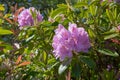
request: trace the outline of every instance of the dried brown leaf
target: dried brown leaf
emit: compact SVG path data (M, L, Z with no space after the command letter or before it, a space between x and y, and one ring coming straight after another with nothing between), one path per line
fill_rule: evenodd
M22 58L22 55L20 55L17 60L16 63L17 64L19 64Z
M17 66L19 67L29 65L31 63L28 61L24 61L26 62L22 62L22 63Z

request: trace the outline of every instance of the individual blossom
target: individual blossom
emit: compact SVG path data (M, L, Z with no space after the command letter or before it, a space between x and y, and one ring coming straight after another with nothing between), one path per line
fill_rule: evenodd
M27 26L32 26L36 23L34 23L34 19L32 15L32 13L35 13L37 15L36 18L37 22L41 22L43 18L43 16L39 13L41 12L39 12L34 8L32 7L28 9L24 9L19 15L18 18L18 22L20 27Z
M66 58L72 58L73 54L72 56L72 52L88 52L88 50L90 47L90 43L89 38L87 32L83 29L85 28L77 28L77 25L75 24L69 24L69 28L68 30L63 27L65 26L63 26L60 24L59 24L57 29L55 31L55 36L53 37L53 41L52 45L54 49L53 52L56 58L60 58L60 61L62 61Z

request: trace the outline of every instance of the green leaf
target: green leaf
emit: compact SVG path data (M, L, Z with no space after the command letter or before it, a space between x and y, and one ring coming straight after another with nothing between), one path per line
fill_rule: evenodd
M115 34L107 35L105 36L104 39L105 40L113 38L119 36L119 34L117 33L113 33Z
M91 2L90 5L95 5L99 4L100 1L99 0L95 0Z
M114 74L114 70L109 71L105 69L104 69L102 73L99 75L101 75L101 79L104 80L116 80Z
M114 16L113 16L116 21L117 15L117 8L115 8L113 12L114 12Z
M0 28L0 35L5 35L12 34L14 33L9 30L6 30L2 28Z
M84 63L88 65L89 68L94 69L96 66L95 62L89 57L87 56L80 56L80 60Z
M88 31L89 35L91 38L95 38L96 36L93 30L89 28Z
M102 1L101 5L103 9L107 7L108 6L108 2L106 1Z
M2 43L1 45L0 43L0 47L3 47L7 49L8 50L12 50L13 48L10 44L4 43Z
M26 39L26 42L28 42L33 39L35 35L33 35L31 36Z
M75 8L83 7L83 6L87 8L88 7L87 3L80 2L74 5Z
M116 32L116 28L112 28L112 29L106 32L102 33L103 37L104 35L104 40L110 39L115 37L119 36L119 33Z
M0 19L0 24L1 26L4 21L3 19Z
M47 63L47 59L46 61L48 55L47 54L44 50L43 55L43 59L45 63Z
M81 68L80 63L75 63L72 67L72 76L77 77L77 78L80 77L81 72Z
M48 27L52 25L52 23L48 21L44 21L41 23L43 26L44 27Z
M5 9L3 4L0 4L0 11L4 11Z
M114 20L112 13L110 10L106 9L106 13L111 22L111 24Z
M52 69L60 63L58 62L54 63L49 69L50 71Z
M66 65L61 64L59 67L58 73L61 74L66 70L68 66Z
M112 34L116 32L116 30L117 29L113 28L112 29L106 32L102 33L104 35L108 35Z
M90 13L91 11L92 16L96 16L98 8L97 6L92 5L88 8L90 8Z
M118 22L120 18L120 13L118 13L117 18Z
M69 60L64 61L59 67L58 72L60 74L61 74L67 69L71 61Z
M120 55L116 52L113 52L107 49L98 49L98 53L99 52L103 54L111 56L118 57Z
M63 14L67 9L67 7L63 8L59 8L53 11L52 12L50 15L51 18L55 19L59 14Z
M65 4L58 4L57 7L61 8L62 6L62 8L66 8L69 7Z

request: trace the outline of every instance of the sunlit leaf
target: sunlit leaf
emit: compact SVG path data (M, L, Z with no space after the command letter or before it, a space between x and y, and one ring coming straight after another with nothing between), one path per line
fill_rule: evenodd
M5 10L4 5L1 5L0 3L0 11L4 11Z
M117 33L113 33L115 34L105 35L104 40L105 38L105 40L113 38L119 36L119 34Z
M65 65L61 64L59 67L58 73L61 74L66 70L68 66L64 64Z
M59 66L58 73L61 74L67 69L71 61L72 60L67 60L65 61Z
M81 2L78 3L73 6L77 8L82 7L85 6L83 7L88 7L87 3Z
M118 57L120 55L116 52L113 52L107 49L98 49L98 53L99 52L103 54L111 56Z
M80 56L80 60L84 63L88 65L89 68L94 69L96 66L95 62L89 57L87 56Z
M88 31L89 35L91 38L95 38L96 36L93 30L89 28Z
M62 14L67 10L67 6L66 8L59 8L53 11L50 15L50 17L54 19L55 17L56 19L56 16L60 15L58 14Z
M3 35L12 34L14 33L9 30L6 30L2 28L0 28L0 35Z

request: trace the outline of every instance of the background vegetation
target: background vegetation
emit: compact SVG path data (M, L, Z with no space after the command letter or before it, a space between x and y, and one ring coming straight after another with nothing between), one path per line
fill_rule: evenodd
M119 54L120 56L120 29L119 24L120 26L120 3L115 1L105 0L104 1L100 0L65 0L67 1L61 0L6 0L0 0L0 80L72 80L119 80L120 78L120 59ZM63 61L59 61L61 60L55 58L53 54L52 42L54 34L54 30L57 28L58 24L63 24L67 29L68 27L69 22L74 23L76 23L78 27L83 27L88 32L91 44L91 48L89 49L88 53L79 52L79 55L73 57L71 61L67 60ZM43 20L40 24L32 26L26 26L22 28L21 30L17 21L17 17L20 13L21 12L23 7L27 8L31 7L35 7L36 9L40 11L44 18Z

